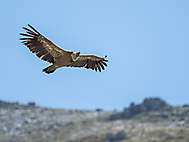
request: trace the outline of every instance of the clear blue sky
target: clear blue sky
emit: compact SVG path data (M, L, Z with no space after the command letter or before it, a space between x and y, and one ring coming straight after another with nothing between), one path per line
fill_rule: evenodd
M129 105L132 101L139 103L146 97L157 96L163 98L169 103L175 105L179 105L189 103L189 7L189 0L159 0L155 1L149 0L117 0L112 1L108 0L50 0L38 0L28 1L24 0L14 1L7 1L3 0L0 5L1 21L0 27L1 51L0 62L1 60L0 81L0 99L8 101L18 101L25 104L29 101L34 101L39 105L43 106L60 108L89 109L102 108L107 110L120 109ZM42 72L42 69L48 66L49 64L39 59L20 43L19 38L19 33L23 32L22 27L28 24L31 24L43 34L57 45L67 50L79 51L84 54L94 54L100 56L108 55L108 66L106 70L100 73L89 70L77 68L61 68L54 73L49 75Z

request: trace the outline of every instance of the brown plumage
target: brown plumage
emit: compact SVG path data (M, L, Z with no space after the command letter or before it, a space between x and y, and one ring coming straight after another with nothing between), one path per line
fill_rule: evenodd
M43 60L53 64L48 67L42 70L46 73L50 73L54 72L57 68L64 67L83 67L89 69L90 69L101 72L101 70L103 70L106 68L103 66L107 66L106 62L109 61L104 58L92 55L80 55L80 52L78 52L66 51L56 46L56 45L41 34L35 29L30 25L29 24L27 25L31 28L30 29L23 27L24 30L26 30L26 34L22 33L19 34L23 36L23 38L20 38L20 39L24 45L28 47L30 51Z

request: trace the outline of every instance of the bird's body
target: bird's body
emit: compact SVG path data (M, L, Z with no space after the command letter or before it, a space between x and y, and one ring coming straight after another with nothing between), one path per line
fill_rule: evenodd
M25 37L19 39L22 40L23 44L27 46L30 50L31 52L36 54L36 56L37 56L43 60L48 62L52 64L52 65L42 70L47 73L51 73L55 71L57 69L63 67L83 67L89 69L102 72L101 71L101 69L105 70L104 66L107 66L105 58L97 57L99 56L89 55L80 55L80 52L65 51L57 46L52 42L42 35L35 29L30 25L28 25L32 30L29 29L24 27L22 28L26 30L27 34L20 33L22 34L19 34Z

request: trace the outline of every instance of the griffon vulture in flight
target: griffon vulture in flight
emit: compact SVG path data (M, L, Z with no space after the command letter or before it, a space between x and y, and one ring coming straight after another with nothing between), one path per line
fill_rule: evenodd
M57 69L63 67L83 67L89 69L90 69L101 72L101 70L103 70L106 68L103 66L107 66L106 62L109 60L104 59L107 57L106 56L103 58L97 56L91 55L80 55L80 52L65 51L57 46L56 45L41 34L35 29L30 25L28 23L28 25L30 28L23 27L27 34L23 33L21 33L19 34L25 37L21 38L20 39L24 45L28 47L31 52L36 54L36 56L37 56L43 60L53 64L48 67L42 70L44 71L42 72L49 73L47 74L52 73Z

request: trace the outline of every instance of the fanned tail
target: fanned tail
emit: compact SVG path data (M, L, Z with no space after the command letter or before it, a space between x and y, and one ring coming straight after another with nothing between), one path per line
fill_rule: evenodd
M43 72L47 73L48 74L52 73L57 69L52 65L48 67L44 69L43 68Z

